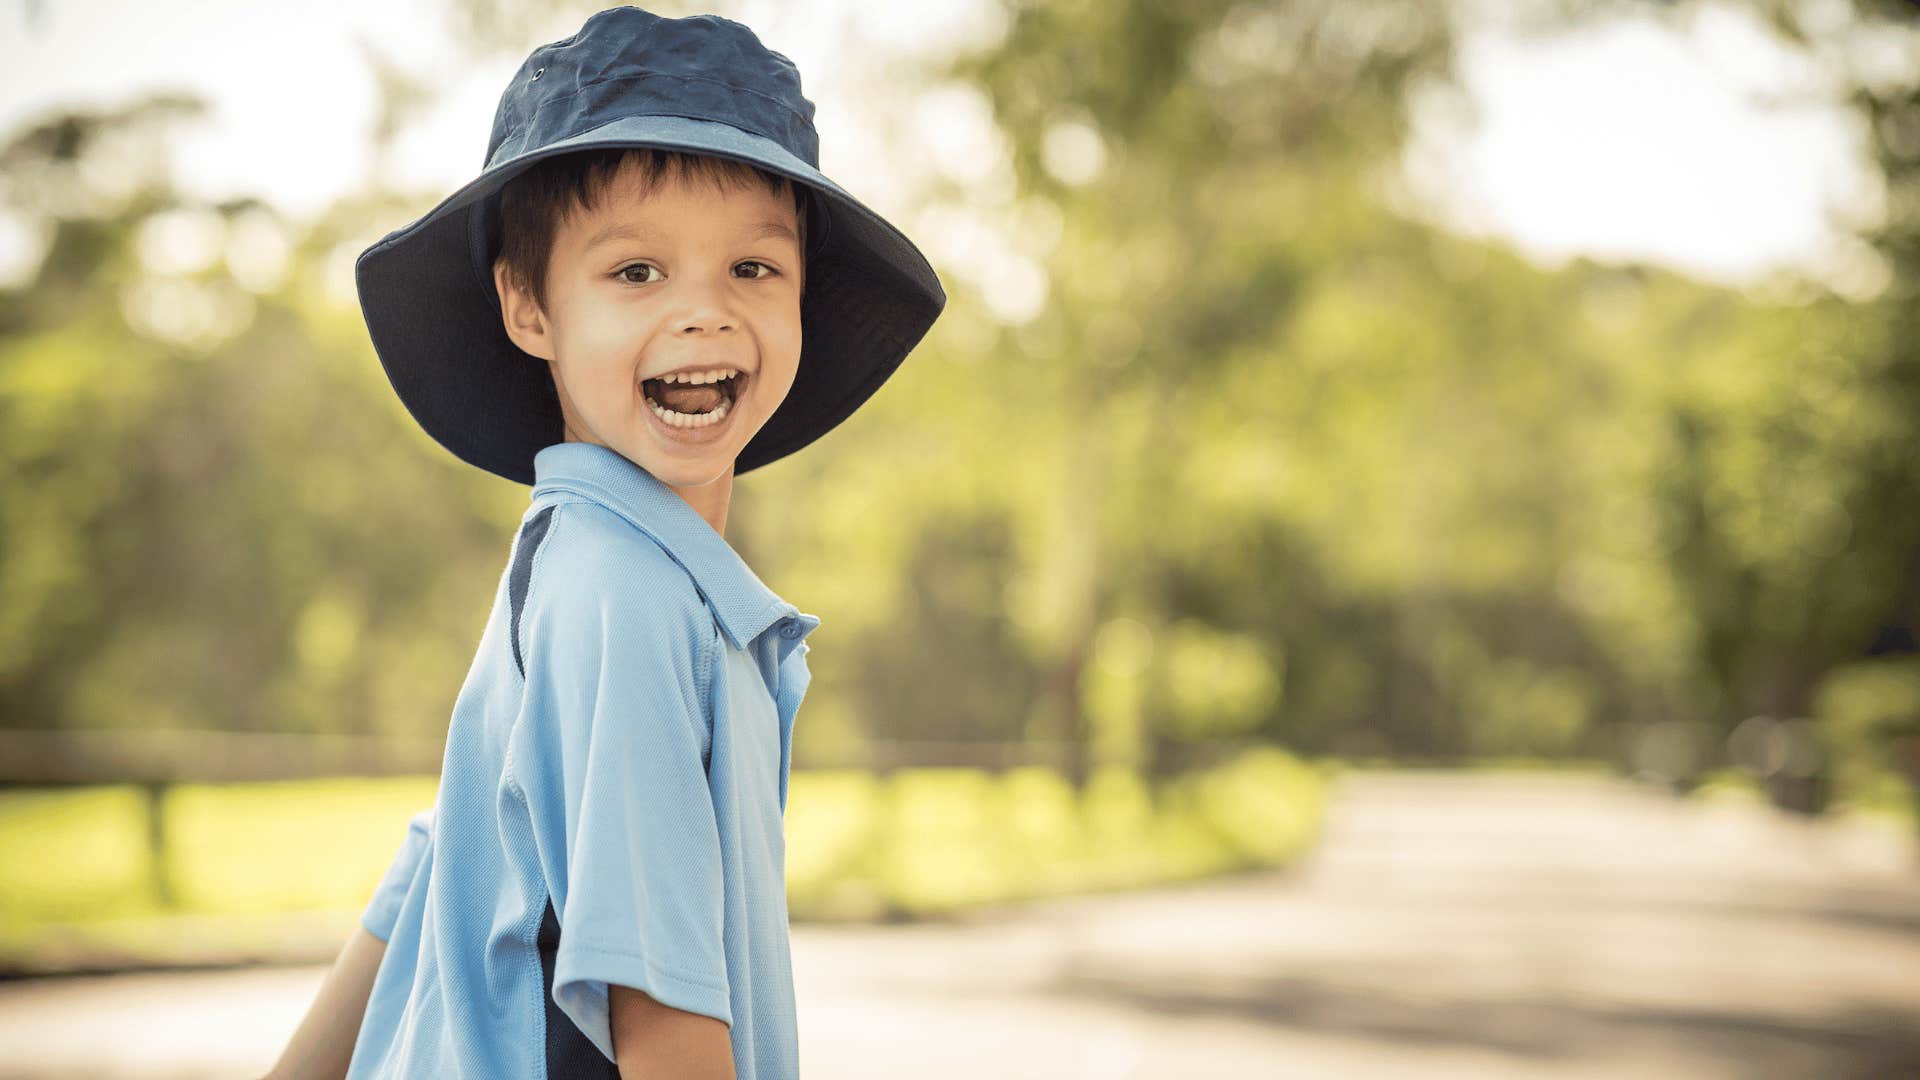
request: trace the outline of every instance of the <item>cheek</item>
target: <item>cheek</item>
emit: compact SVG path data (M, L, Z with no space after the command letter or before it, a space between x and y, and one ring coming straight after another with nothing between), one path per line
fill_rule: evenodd
M619 317L616 311L572 312L561 348L572 370L573 377L604 391L618 389L621 385L632 382L637 367L642 338L636 328L636 319Z
M803 343L802 334L797 326L790 331L781 335L777 344L770 343L763 356L769 378L767 387L777 392L777 396L784 399L797 379L798 370Z
M595 349L591 343L576 340L573 353L566 354L568 379L591 400L605 401L615 400L629 389L638 392L638 387L634 383L632 366L623 361L621 351L609 349Z
M765 345L773 360L790 371L797 366L804 342L804 336L797 302L790 302L779 309L764 323Z

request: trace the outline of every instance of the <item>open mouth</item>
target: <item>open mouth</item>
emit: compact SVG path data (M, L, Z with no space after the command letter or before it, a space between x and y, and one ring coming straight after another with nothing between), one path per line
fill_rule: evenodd
M701 383L647 379L642 381L642 389L649 406L662 421L675 427L694 428L710 426L724 420L738 396L746 375L736 371L719 380Z

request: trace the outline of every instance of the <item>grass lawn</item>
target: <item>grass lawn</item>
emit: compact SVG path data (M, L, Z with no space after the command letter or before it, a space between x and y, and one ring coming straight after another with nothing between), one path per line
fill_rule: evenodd
M146 792L133 786L0 792L0 969L18 973L172 964L328 958L339 948L400 845L412 814L434 802L435 777L176 786L162 801L163 851L152 852ZM795 771L791 776L786 820L789 911L794 922L931 916L988 903L1135 886L1289 862L1317 838L1327 774L1277 749L1263 748L1153 789L1132 771L1098 772L1078 799L1065 779L1048 770L911 769L882 778L858 771Z

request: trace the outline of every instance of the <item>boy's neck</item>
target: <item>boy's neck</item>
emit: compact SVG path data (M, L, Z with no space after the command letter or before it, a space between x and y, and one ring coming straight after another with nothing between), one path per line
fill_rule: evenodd
M733 481L733 469L729 468L722 477L707 484L683 488L668 484L670 488L691 506L724 538Z

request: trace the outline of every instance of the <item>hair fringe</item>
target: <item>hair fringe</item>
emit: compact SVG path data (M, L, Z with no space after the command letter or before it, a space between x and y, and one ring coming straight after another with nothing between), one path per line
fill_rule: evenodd
M629 160L638 165L638 178L642 193L651 193L667 176L725 186L747 187L758 179L775 196L790 188L796 206L802 257L806 254L812 193L806 185L745 162L711 155L647 147L614 147L575 151L543 159L505 183L499 193L498 251L489 253L489 264L500 260L509 275L544 312L547 303L546 282L554 239L571 214L596 210L600 200Z

